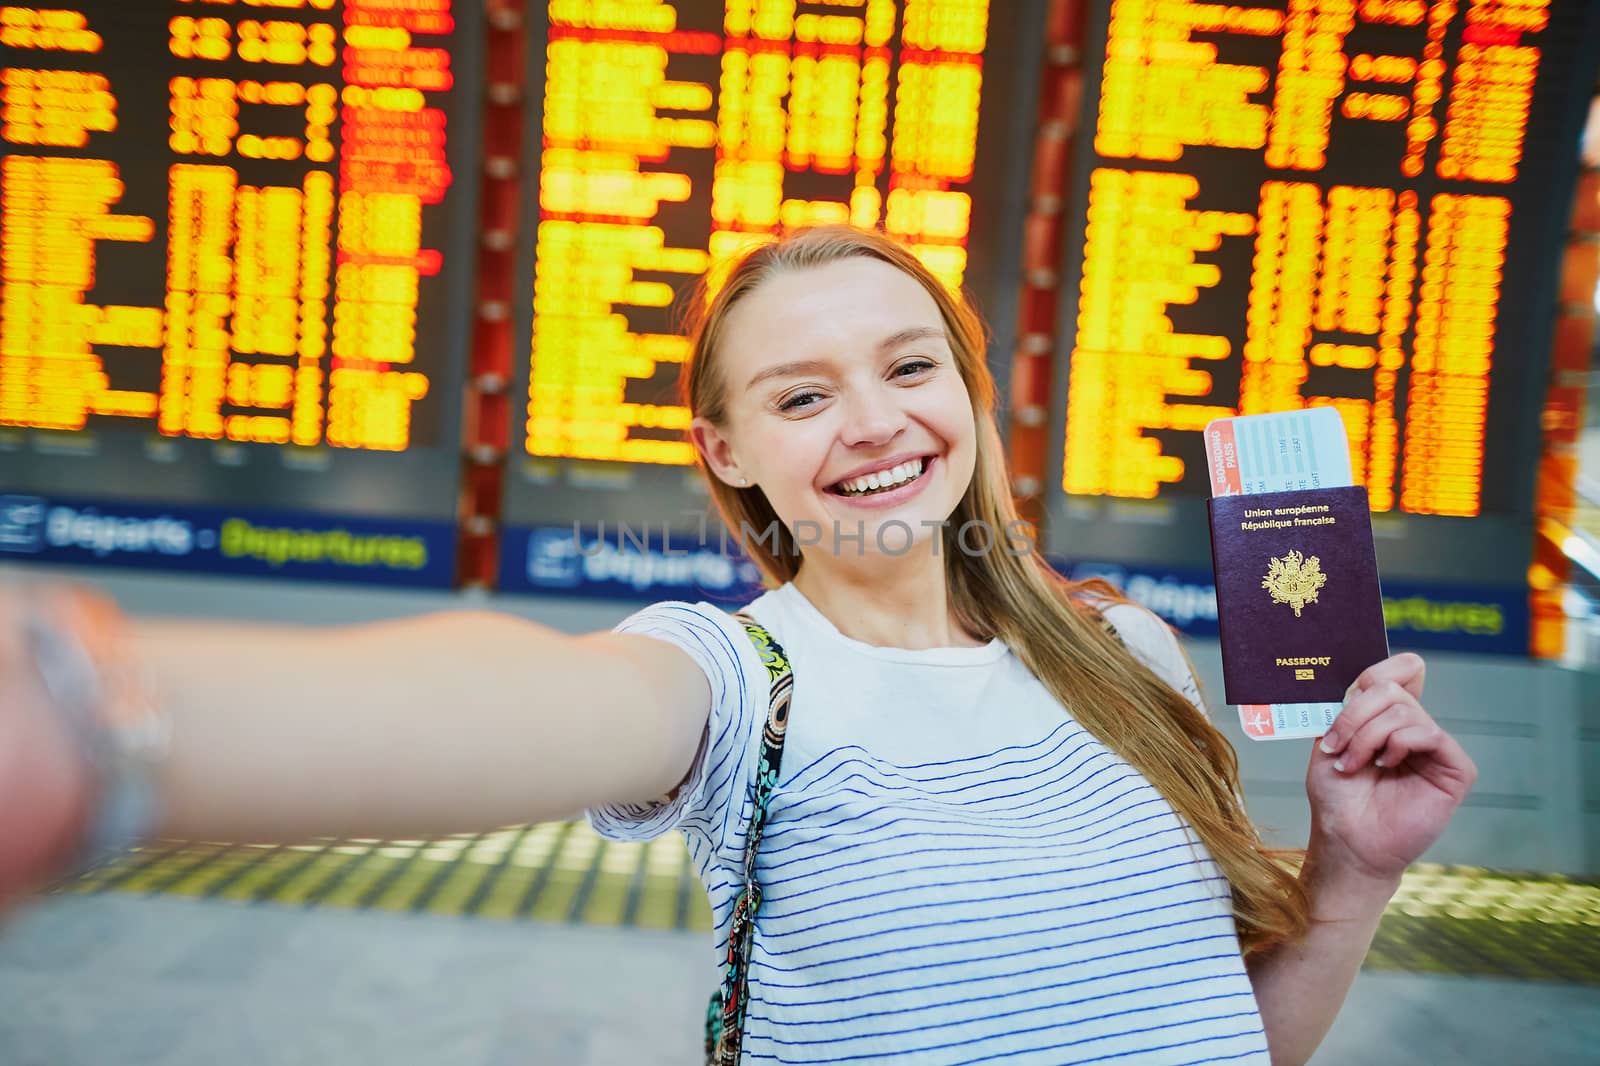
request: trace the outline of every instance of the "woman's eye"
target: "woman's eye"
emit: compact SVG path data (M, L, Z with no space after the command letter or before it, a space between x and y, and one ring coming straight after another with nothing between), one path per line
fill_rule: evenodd
M915 360L898 366L894 372L895 376L908 376L935 368L935 364L927 360Z
M786 412L805 408L812 405L820 397L819 393L808 391L791 395L780 402L779 406L781 410Z

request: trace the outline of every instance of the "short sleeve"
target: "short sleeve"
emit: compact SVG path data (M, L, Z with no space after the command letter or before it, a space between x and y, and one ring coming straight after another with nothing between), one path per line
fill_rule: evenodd
M753 778L767 702L766 671L741 623L713 604L672 601L651 605L626 619L613 630L659 639L680 648L698 664L709 682L711 703L706 730L688 776L672 798L650 803L598 806L585 812L589 822L601 836L620 841L647 841L677 827L721 853L742 839L741 811L748 782Z
M1204 714L1210 715L1201 694L1193 669L1170 627L1149 610L1131 603L1118 603L1103 609L1103 615L1117 631L1129 649L1161 679L1185 697Z

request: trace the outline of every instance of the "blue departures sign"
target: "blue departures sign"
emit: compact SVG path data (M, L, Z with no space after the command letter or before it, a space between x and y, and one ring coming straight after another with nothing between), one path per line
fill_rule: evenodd
M504 530L501 549L499 587L508 591L560 593L639 600L684 599L731 603L746 602L761 592L760 573L751 561L693 533L674 533L647 523L637 527L603 525L596 528L548 526Z
M614 598L645 602L664 599L702 599L723 603L744 603L761 593L760 574L752 562L719 543L691 533L670 533L648 524L637 527L602 525L597 527L549 526L504 530L499 587L505 591ZM1485 654L1528 655L1529 619L1526 589L1452 586L1384 580L1383 608L1392 646L1397 649L1446 650ZM1159 569L1052 557L1054 568L1075 580L1102 577L1186 635L1200 640L1218 636L1215 586L1210 570Z
M453 584L456 530L453 523L421 520L359 518L191 506L160 507L144 503L116 503L26 495L0 495L0 564L39 562L277 576L303 579L445 588Z

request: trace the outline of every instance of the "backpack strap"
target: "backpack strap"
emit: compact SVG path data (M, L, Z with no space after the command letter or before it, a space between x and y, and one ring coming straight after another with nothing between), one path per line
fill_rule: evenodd
M761 889L755 877L756 859L765 826L768 803L780 772L783 746L793 689L792 668L780 644L746 612L734 615L741 622L767 669L770 681L768 711L754 786L752 810L746 833L743 867L744 883L734 905L721 987L712 995L706 1016L705 1037L706 1062L711 1066L736 1066L740 1054L746 999L747 973L754 932L754 921L761 902Z

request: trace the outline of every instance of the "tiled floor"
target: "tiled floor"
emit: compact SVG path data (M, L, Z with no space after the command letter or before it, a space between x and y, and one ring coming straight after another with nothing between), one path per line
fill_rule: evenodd
M713 968L706 933L205 900L112 893L51 898L16 916L0 938L0 1062L14 1066L635 1066L697 1063L699 1023ZM1397 1066L1561 1066L1600 1062L1600 987L1451 976L1364 972L1315 1066L1390 1064Z
M710 915L680 836L672 833L646 845L607 843L581 822L524 827L430 842L355 841L288 847L193 848L167 854L149 853L71 886L73 893L125 892L510 919L527 919L650 929L705 930ZM1367 965L1375 969L1567 981L1600 986L1600 884L1539 875L1511 875L1469 868L1419 864L1407 875L1382 924Z

